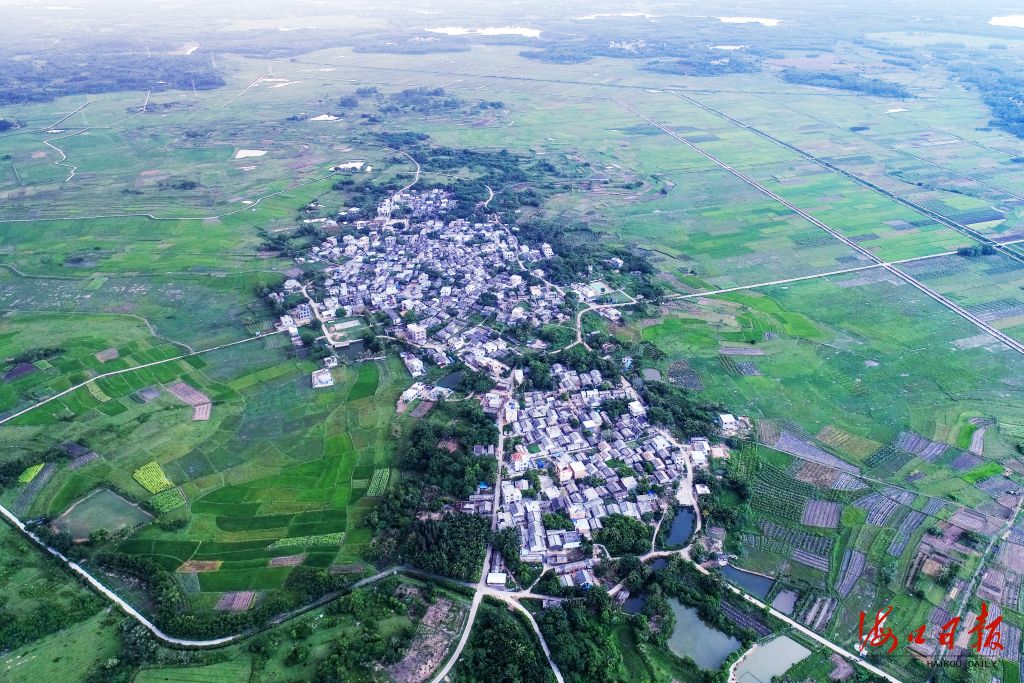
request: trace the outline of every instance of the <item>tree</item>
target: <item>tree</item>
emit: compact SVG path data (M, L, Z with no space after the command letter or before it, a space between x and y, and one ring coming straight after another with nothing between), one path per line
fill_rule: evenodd
M597 531L595 535L595 540L605 546L611 554L615 556L631 554L636 555L642 554L650 549L651 541L651 529L643 522L635 518L619 514L611 514L602 520L603 528Z
M567 602L544 611L538 621L552 654L553 659L558 663L568 683L602 683L627 679L627 674L623 664L622 655L613 631L617 617L617 610L612 609L611 600L602 588L595 588L588 591L584 600Z
M319 330L308 327L304 327L300 329L300 338L305 346L311 347L320 335Z
M487 598L477 617L468 643L453 673L453 680L457 683L548 683L553 680L553 675L531 631L520 616L491 598Z
M411 527L401 547L400 551L406 561L428 572L472 582L478 579L482 569L483 559L490 534L490 525L488 520L480 516L455 513L446 515L439 519L417 520Z

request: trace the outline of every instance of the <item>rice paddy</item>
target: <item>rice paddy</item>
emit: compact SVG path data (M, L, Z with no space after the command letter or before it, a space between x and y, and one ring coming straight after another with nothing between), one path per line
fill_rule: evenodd
M742 565L772 574L801 594L793 614L843 643L854 638L857 607L897 600L907 622L942 601L934 576L910 573L922 541L955 549L956 532L934 537L929 530L950 521L984 531L1008 512L1000 478L1019 479L1015 448L1024 437L1024 391L1020 356L807 219L622 107L616 97L879 258L899 268L1012 337L1024 340L1024 280L1013 242L1024 235L1024 211L1013 195L1024 179L1021 141L991 128L982 100L932 70L902 74L920 96L896 109L876 98L763 80L766 75L739 74L708 80L644 72L628 61L597 57L587 64L549 65L521 58L514 47L496 45L474 53L471 65L454 65L448 54L375 55L373 66L345 47L280 62L275 73L294 86L252 89L236 108L220 106L266 68L260 60L225 56L230 82L224 91L160 93L165 114L86 131L62 142L87 183L67 183L33 136L3 137L26 187L4 175L0 213L0 357L12 358L43 340L59 351L6 369L0 388L0 410L8 414L97 375L248 337L269 325L271 310L254 294L258 286L277 282L295 264L260 252L261 232L293 227L296 209L315 198L341 206L353 198L331 188L330 166L355 157L374 167L374 182L408 178L409 169L348 120L313 122L287 118L365 82L388 92L412 85L443 86L459 96L501 99L507 111L499 123L428 117L392 120L392 127L425 132L438 144L569 160L588 171L536 212L550 218L589 222L607 242L639 250L658 268L657 282L684 298L612 331L654 345L665 355L648 369L758 422L760 470L751 479L751 519L744 525ZM314 394L307 382L313 363L285 355L287 340L268 339L98 380L0 427L0 446L35 463L61 443L81 444L80 465L60 464L38 490L5 492L5 505L20 495L23 515L51 517L78 539L99 528L130 530L115 546L175 570L190 562L209 563L192 580L194 608L212 608L226 595L264 595L281 586L295 566L338 566L362 562L371 534L358 523L398 477L392 468L394 403L409 381L395 358L340 368L333 387ZM948 222L1008 244L1008 252L968 258L950 252L979 242ZM81 99L15 107L18 118L40 126ZM118 120L129 96L91 96L89 122ZM170 176L196 179L198 191L183 194L160 185ZM775 137L776 143L701 106L711 107ZM167 531L136 503L184 527ZM244 677L247 666L225 667L219 677ZM174 398L184 385L208 402ZM862 45L871 72L880 55ZM441 182L447 175L425 168L427 180ZM198 421L191 405L213 405ZM958 506L986 511L976 520Z

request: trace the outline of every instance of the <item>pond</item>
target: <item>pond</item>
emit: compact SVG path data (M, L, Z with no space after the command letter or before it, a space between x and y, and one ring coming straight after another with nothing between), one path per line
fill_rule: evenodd
M739 640L710 627L701 620L695 608L682 605L678 600L672 598L669 602L675 616L675 626L669 641L669 649L678 656L691 658L700 668L710 671L718 669L741 644Z
M437 386L449 389L455 389L461 381L464 373L461 371L456 371L450 373L439 380L436 384Z
M768 595L775 581L773 577L763 575L743 570L729 565L722 568L722 573L728 581L734 584L755 597L762 600Z
M664 557L660 557L655 559L649 563L650 569L653 571L659 571L664 568L668 565L668 559Z
M516 35L524 37L539 38L541 31L537 29L513 26L472 28L457 26L442 26L444 27L427 28L426 31L434 33L439 33L452 36L475 35L493 36L510 35Z
M695 524L695 515L693 509L689 507L680 507L677 512L673 520L665 542L666 547L670 548L683 547L688 543L693 533Z
M357 360L366 350L365 343L361 340L357 340L343 347L336 349L336 354L341 357L350 360Z
M741 683L770 683L774 677L782 675L793 666L811 654L810 650L786 636L781 636L769 642L755 645L750 652L743 657L736 667L736 679Z
M623 611L628 614L638 614L642 611L646 601L643 594L638 594L634 596L631 596L625 600L622 606Z

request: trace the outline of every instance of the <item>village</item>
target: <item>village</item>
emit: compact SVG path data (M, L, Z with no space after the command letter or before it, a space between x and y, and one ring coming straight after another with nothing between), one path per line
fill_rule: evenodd
M582 373L558 363L551 365L552 390L523 392L524 370L511 368L520 348L499 330L522 323L534 329L549 324L572 324L576 300L590 301L611 291L602 282L578 283L564 289L546 281L542 263L555 255L549 244L524 245L497 219L484 223L444 219L455 202L442 189L421 192L403 191L383 201L374 220L357 220L339 237L326 237L296 262L324 266L323 300L314 300L305 284L290 278L272 298L277 302L298 291L307 299L280 317L279 325L300 345L298 326L313 325L336 350L351 342L337 339L337 320L354 327L360 318L379 319L388 337L405 347L399 354L414 382L399 398L399 411L419 401L432 403L450 398L454 390L425 382L428 362L441 369L458 363L492 378L495 387L475 397L503 431L499 447L475 445L475 456L497 458L503 471L495 488L482 482L479 490L458 506L462 512L490 517L498 529L515 527L522 544L519 561L554 569L562 586L587 589L597 584L595 538L609 514L644 520L653 530L670 506L692 507L707 488L693 482L693 471L707 468L711 459L729 458L728 448L701 437L681 443L667 430L648 423L642 398L624 376L604 377L597 369ZM485 581L495 590L514 585L503 559L494 552ZM312 375L313 388L330 387L337 356L329 355ZM724 434L732 433L750 423L724 414L719 417Z
M551 368L558 385L555 390L527 392L520 399L510 398L503 406L503 421L515 444L508 456L509 478L501 482L498 528L516 527L522 540L521 560L555 569L562 586L588 588L599 583L592 571L596 554L583 552L584 540L592 545L605 517L622 514L654 525L672 504L693 508L695 496L708 493L707 487L693 483L693 470L708 468L710 458L728 458L728 449L697 436L682 444L668 432L647 422L645 405L624 377L615 382L606 380L596 371L580 373L557 364ZM571 521L572 529L548 528L543 521L548 514ZM486 513L489 505L484 495L479 501L466 503L463 510ZM493 585L504 585L503 572L497 571L488 580Z

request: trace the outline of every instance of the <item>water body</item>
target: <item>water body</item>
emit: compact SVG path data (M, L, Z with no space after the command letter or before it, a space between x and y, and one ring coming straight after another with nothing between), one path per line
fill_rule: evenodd
M693 534L695 523L695 515L691 507L680 507L672 523L666 541L666 546L672 548L685 546L689 541Z
M781 636L767 643L755 645L736 667L736 677L739 683L770 683L774 677L782 675L793 666L811 654L810 650L786 636Z
M336 349L336 354L349 360L355 360L366 351L364 342L361 340L357 340L343 347Z
M682 605L678 600L672 598L669 602L675 616L675 626L668 644L670 650L678 656L691 658L700 668L710 671L718 669L734 651L742 645L739 640L710 627L700 619L696 609Z
M993 17L989 22L990 25L997 26L1019 28L1024 28L1024 15L1007 15Z
M716 17L723 23L735 23L739 24L746 23L757 23L767 27L773 27L780 24L781 20L771 18L749 17Z
M652 571L659 571L665 568L668 564L668 559L663 557L659 557L650 562L649 565Z
M577 20L594 20L602 18L612 18L616 17L631 18L644 18L648 19L655 18L656 15L653 15L640 12L623 12L619 13L600 13L577 17L574 18Z
M541 34L541 30L522 27L506 26L500 27L471 28L452 26L427 28L426 32L439 33L452 36L470 35L470 34L490 36L505 35L516 35L533 38L539 38Z
M461 381L463 376L463 371L456 371L450 373L438 381L435 386L451 389L455 389Z
M625 613L630 614L639 614L643 609L646 602L646 597L642 594L637 594L637 595L629 597L623 604L622 608Z
M722 568L722 572L726 579L730 582L741 588L748 593L762 600L767 596L775 582L774 578L736 568L731 565L727 565Z

